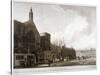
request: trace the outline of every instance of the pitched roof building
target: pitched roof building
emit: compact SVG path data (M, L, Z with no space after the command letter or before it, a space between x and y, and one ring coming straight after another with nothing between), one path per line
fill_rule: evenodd
M40 36L38 31L33 20L33 12L31 7L29 14L29 19L28 21L23 23L16 20L14 20L14 67L30 67L34 66L34 63L35 65L37 61L38 63L38 57L37 53L40 49Z
M39 50L40 47L40 36L39 33L35 25L34 21L33 21L33 11L32 11L32 8L30 9L30 12L29 12L29 20L27 22L22 23L16 20L14 20L14 38L15 38L15 41L14 42L15 42L15 47L16 47L16 45L18 45L18 47L17 48L19 48L20 46L23 46L23 48L28 48L29 50L31 50L30 52L32 52L32 50L31 49L35 49L33 50L34 53L34 50L36 51L36 50ZM17 44L17 41L19 44ZM33 48L31 48L31 45ZM18 42L19 41L19 42Z

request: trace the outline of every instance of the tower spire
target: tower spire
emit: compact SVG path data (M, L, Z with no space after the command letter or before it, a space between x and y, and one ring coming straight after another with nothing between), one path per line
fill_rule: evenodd
M33 15L32 6L30 9L29 16L29 20L32 21L33 21Z

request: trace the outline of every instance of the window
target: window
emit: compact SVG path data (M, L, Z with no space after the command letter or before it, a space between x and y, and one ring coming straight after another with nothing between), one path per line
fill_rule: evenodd
M24 59L24 56L20 55L16 55L16 60L19 60Z

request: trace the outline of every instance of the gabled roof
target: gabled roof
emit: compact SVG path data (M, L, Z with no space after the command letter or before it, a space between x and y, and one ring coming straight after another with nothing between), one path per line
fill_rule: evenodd
M30 32L34 32L33 33L35 37L36 42L37 41L40 40L40 35L34 23L35 22L29 21L25 21L27 22L22 23L16 20L14 20L14 34L16 34L18 36L22 36Z
M34 23L35 22L28 21L24 22L24 24L26 29L26 33L30 31L33 31L34 35L35 33L36 38L40 38L39 32L38 31Z
M24 33L22 33L25 29L24 23L22 23L16 20L14 20L14 34L18 35L22 35Z

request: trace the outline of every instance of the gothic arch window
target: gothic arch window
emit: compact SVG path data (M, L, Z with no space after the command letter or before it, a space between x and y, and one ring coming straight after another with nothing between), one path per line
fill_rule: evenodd
M27 38L29 42L35 42L35 35L33 31L29 31L27 34Z
M26 45L27 49L31 50L35 50L35 35L33 31L28 31L30 32L27 32L25 39L26 37Z

